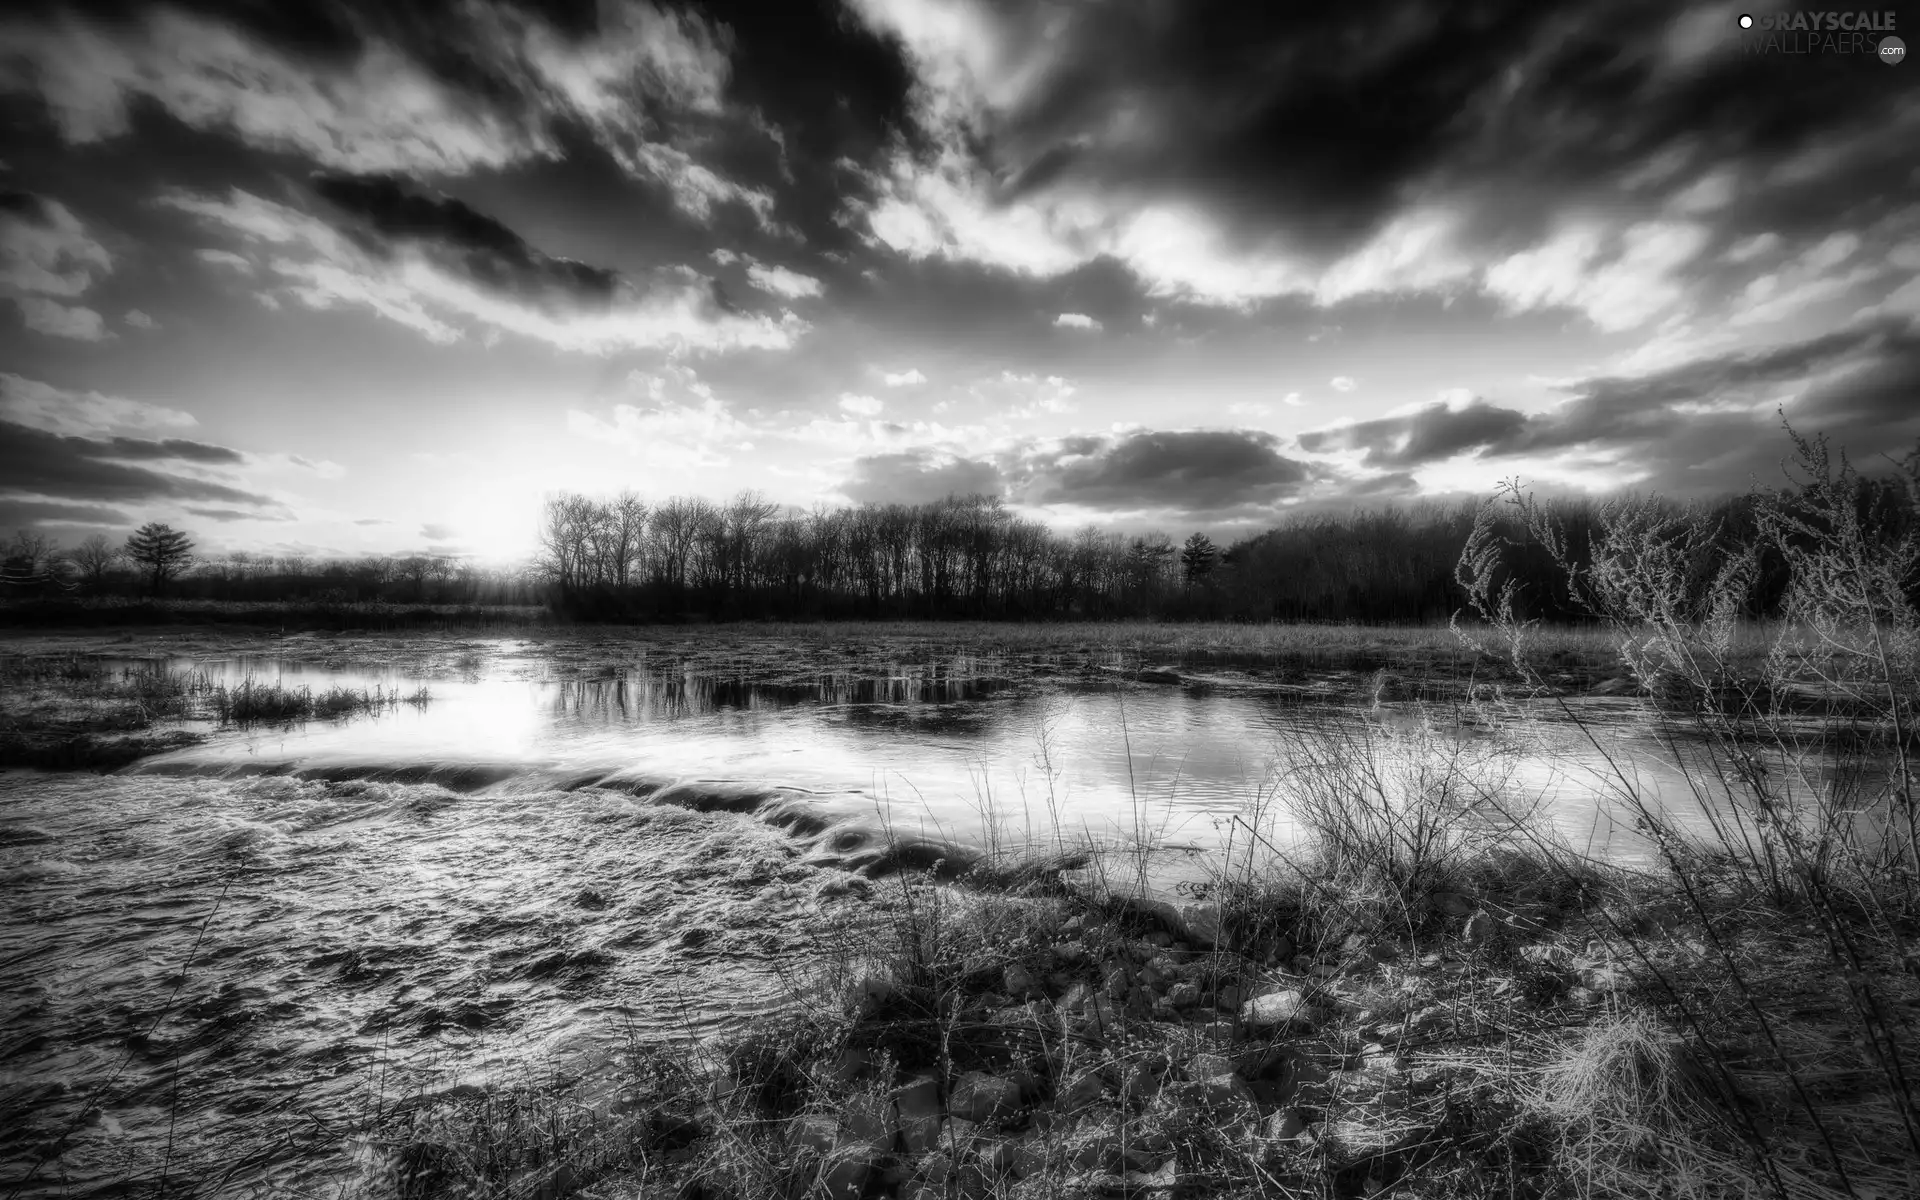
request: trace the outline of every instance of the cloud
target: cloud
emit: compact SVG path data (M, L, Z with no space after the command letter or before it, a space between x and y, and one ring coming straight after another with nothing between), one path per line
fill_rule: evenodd
M777 318L742 312L723 302L710 283L688 273L664 272L645 289L600 269L541 254L501 224L453 200L416 195L403 186L383 181L345 191L359 203L360 228L343 231L301 210L235 188L224 199L177 191L162 194L160 202L230 231L267 254L278 289L264 295L285 297L313 309L360 306L442 344L462 340L465 322L526 337L569 351L598 354L648 347L691 349L787 349L808 326L789 312Z
M862 416L876 416L882 411L883 401L871 396L843 393L838 400L838 406L841 410Z
M259 520L281 522L296 520L293 514L285 512L259 512L222 508L193 507L189 506L185 511L203 518L220 522L253 521Z
M489 290L537 303L548 298L590 306L607 304L613 297L620 279L615 271L541 253L503 223L443 194L431 192L392 175L357 176L326 172L314 178L314 192L361 225L377 253L392 253L397 246L418 247L449 274L462 276Z
M567 133L583 129L626 173L659 184L680 210L705 221L717 204L740 204L771 225L772 195L720 175L685 148L712 140L718 127L738 137L764 138L756 113L735 113L724 103L730 37L725 27L641 0L608 0L560 21L510 3L474 3L427 10L345 0L299 19L242 10L224 17L158 6L128 20L17 16L0 24L0 38L17 52L24 69L0 75L0 88L40 98L60 135L71 144L94 143L128 135L136 102L147 102L193 129L230 136L259 151L288 155L336 170L453 176L566 157Z
M92 342L110 336L98 311L72 302L85 295L98 279L112 272L115 260L108 250L88 233L84 224L61 203L46 197L16 190L0 190L0 296L12 300L19 308L26 327L40 334Z
M1301 393L1297 391L1291 391L1284 394L1281 398L1281 402L1286 405L1298 407L1304 404Z
M968 395L989 414L1003 420L1024 420L1046 415L1061 415L1074 411L1075 405L1072 400L1078 389L1074 384L1061 376L1003 370L999 375L974 382L968 389Z
M102 314L90 308L69 305L41 297L20 297L15 300L21 311L25 326L29 329L46 335L84 341L98 341L113 336L107 331Z
M352 523L358 526L372 526L392 524L390 520L378 518L355 519Z
M940 259L1048 279L1109 259L1130 270L1148 296L1242 308L1288 295L1325 307L1376 294L1488 295L1512 311L1569 310L1612 332L1742 302L1732 270L1764 249L1763 231L1791 244L1826 234L1834 195L1848 196L1848 219L1876 220L1897 210L1909 164L1892 147L1920 124L1920 100L1893 100L1846 60L1819 61L1817 95L1779 86L1777 63L1741 54L1737 34L1706 8L1677 11L1645 0L1603 13L1513 1L1440 9L1387 0L1331 9L1244 9L1220 4L1024 8L976 0L850 0L865 25L897 42L912 69L911 128L874 166L856 165L862 190L845 201L844 219L874 246L912 260Z
M252 262L243 256L228 250L213 248L202 248L195 252L197 258L206 263L235 271L242 274L252 274L254 270Z
M54 433L9 421L0 425L0 485L13 493L86 502L210 501L267 506L274 504L269 498L226 484L137 465L129 461L158 461L225 462L225 448L174 440L154 442L128 438L95 439Z
M756 261L748 263L747 272L748 279L756 288L789 299L820 296L824 289L821 281L813 277L778 266L768 266Z
M429 541L449 541L458 538L459 534L453 527L442 524L429 523L421 526L419 532L420 537Z
M1433 470L1468 456L1508 471L1522 463L1545 481L1603 488L1630 483L1675 494L1705 494L1742 488L1755 476L1770 482L1780 456L1777 429L1780 411L1803 433L1829 433L1840 446L1899 447L1920 434L1920 412L1910 399L1920 385L1920 333L1904 321L1868 322L1761 351L1731 352L1640 375L1592 377L1560 385L1569 398L1545 411L1530 413L1459 395L1397 415L1305 433L1297 440L1311 454L1356 454L1363 468L1425 470L1433 483Z
M838 489L855 503L928 503L953 495L983 494L1000 496L1006 482L995 464L924 448L856 458L848 477Z
M132 327L149 331L159 329L159 322L145 312L139 309L129 309L122 317L123 322Z
M1055 318L1053 325L1058 328L1072 328L1097 332L1104 328L1101 322L1084 314L1076 313L1061 313Z
M1299 493L1312 477L1310 466L1281 454L1279 437L1252 430L1140 430L1110 435L1081 435L1057 440L1021 455L1022 480L1015 493L1024 504L1065 505L1111 511L1163 510L1187 513L1212 512L1250 506L1270 506Z
M134 524L133 519L123 510L96 505L74 504L50 500L30 499L0 495L0 528L14 529L39 527L52 528L71 526L102 528L128 528Z
M724 467L730 463L732 452L752 447L754 428L737 418L690 366L670 362L658 373L633 372L626 385L636 402L614 404L606 417L570 408L565 417L568 432L623 449L656 467L683 469Z
M897 387L919 385L927 383L927 377L917 369L910 369L900 372L886 372L882 374L882 382L889 387Z
M1352 393L1358 386L1353 378L1346 376L1336 376L1329 381L1329 385L1335 390L1342 393Z
M149 432L190 428L198 423L190 413L157 405L89 392L71 391L9 373L0 373L0 420L58 434L86 435L115 431Z

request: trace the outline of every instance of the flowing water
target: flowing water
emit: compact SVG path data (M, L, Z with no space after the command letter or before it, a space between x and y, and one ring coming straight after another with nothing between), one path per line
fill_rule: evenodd
M359 1127L405 1090L502 1080L542 1062L604 1059L627 1030L696 1036L779 1003L786 972L810 954L808 917L849 899L848 872L959 862L984 848L1077 842L1146 855L1163 885L1191 875L1283 786L1275 755L1305 731L1370 731L1419 718L1251 684L1211 687L1065 682L921 662L877 678L825 675L807 684L651 670L480 670L426 680L433 701L342 720L211 731L207 742L109 775L0 773L0 867L7 881L0 952L0 1187L25 1195L127 1195L127 1181L188 1180L191 1195L335 1195ZM1546 805L1565 833L1597 852L1632 857L1636 844L1578 779L1578 737L1556 753L1502 757L1503 781ZM270 659L186 663L220 681L411 689L420 682L390 671L331 671ZM63 1152L26 1182L29 1161L57 1141ZM1607 710L1625 738L1630 704Z

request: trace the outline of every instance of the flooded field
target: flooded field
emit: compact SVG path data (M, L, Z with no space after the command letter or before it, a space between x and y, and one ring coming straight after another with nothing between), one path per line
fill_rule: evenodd
M105 775L16 771L0 774L0 870L8 876L1 961L0 1183L22 1195L124 1195L126 1181L197 1180L183 1195L336 1195L353 1175L355 1132L369 1112L419 1094L565 1063L585 1073L619 1053L625 1037L697 1036L782 1002L787 974L808 959L811 918L886 885L891 871L1066 843L1142 861L1161 888L1198 878L1247 819L1284 845L1287 746L1335 730L1366 738L1437 721L1481 751L1509 794L1541 806L1576 847L1629 859L1640 850L1582 771L1597 757L1574 730L1542 731L1521 753L1445 706L1387 700L1363 678L1280 679L1257 671L1057 669L964 654L773 671L640 657L604 667L505 644L434 662L352 666L308 656L194 656L165 664L217 683L429 691L432 699L335 720L200 729L206 740ZM1624 751L1638 738L1634 702L1595 699L1583 711Z

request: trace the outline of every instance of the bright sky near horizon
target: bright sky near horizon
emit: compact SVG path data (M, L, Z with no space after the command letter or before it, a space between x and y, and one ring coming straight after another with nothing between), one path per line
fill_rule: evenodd
M0 26L0 531L32 526L66 543L158 518L193 531L206 549L323 555L438 549L503 560L529 551L540 497L556 489L723 496L751 487L786 505L917 499L982 490L1051 523L1239 535L1293 510L1478 493L1513 475L1546 488L1710 494L1779 479L1779 411L1864 458L1912 447L1920 427L1920 67L1856 54L1749 53L1727 4L1225 4L1202 0L785 0L781 3L197 3L11 5Z

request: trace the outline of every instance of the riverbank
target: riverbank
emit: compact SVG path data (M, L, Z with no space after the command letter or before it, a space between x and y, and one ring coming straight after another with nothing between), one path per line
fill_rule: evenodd
M1320 860L1309 873L1240 881L1191 904L1143 902L1120 889L1042 878L1015 892L896 882L853 886L820 916L833 949L817 972L792 980L792 1007L766 1026L696 1048L640 1037L613 1070L561 1082L413 1097L369 1133L368 1193L413 1195L1046 1197L1766 1195L1777 1176L1795 1197L1916 1195L1920 1181L1901 1129L1900 1103L1867 1048L1847 1036L1848 997L1811 922L1756 912L1727 891L1696 907L1653 880L1511 850L1455 863L1448 885L1405 898L1323 886L1343 865ZM1906 1029L1920 1016L1920 994L1889 944L1861 946L1862 969ZM1731 994L1735 982L1768 998L1760 1021Z

